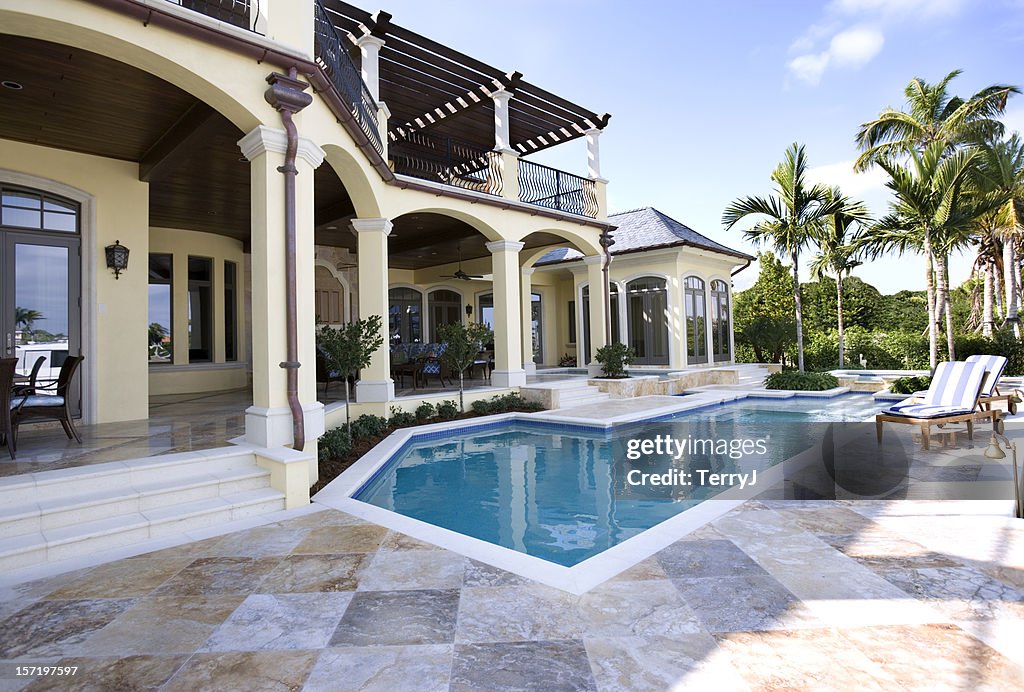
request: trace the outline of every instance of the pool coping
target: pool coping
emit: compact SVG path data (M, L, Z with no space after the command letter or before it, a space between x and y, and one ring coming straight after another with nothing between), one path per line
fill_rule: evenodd
M695 396L678 399L675 405L664 402L652 411L636 412L586 424L578 417L558 416L557 412L511 413L480 417L468 425L463 421L453 421L406 428L392 433L314 496L312 502L332 508L509 572L576 595L585 593L783 481L786 470L813 461L813 450L806 450L759 473L758 488L732 487L572 566L568 567L425 522L356 499L352 496L378 474L392 457L415 438L457 430L461 431L513 421L540 422L557 427L585 427L599 432L630 423L658 421L681 412L713 407L747 398L793 398L801 394L815 398L833 398L849 392L845 387L825 392L782 392L780 396L758 396L763 390L747 392L719 391L717 396ZM659 399L672 399L676 397L652 397Z

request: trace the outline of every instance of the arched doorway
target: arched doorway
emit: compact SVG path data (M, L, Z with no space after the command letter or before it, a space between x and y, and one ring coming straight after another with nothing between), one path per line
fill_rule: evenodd
M422 319L422 292L410 287L396 287L389 290L389 318L388 322L390 339L391 344L408 343L418 343L423 340Z
M684 279L684 299L686 326L687 352L687 364L702 364L708 362L707 343L707 323L705 291L705 282L696 276L689 276Z
M628 345L636 351L635 363L641 365L668 365L669 361L668 304L667 283L664 278L649 276L635 279L626 285L628 332Z
M435 343L441 340L438 334L440 328L445 325L462 322L462 294L449 289L438 289L431 291L428 295L428 310L431 338Z

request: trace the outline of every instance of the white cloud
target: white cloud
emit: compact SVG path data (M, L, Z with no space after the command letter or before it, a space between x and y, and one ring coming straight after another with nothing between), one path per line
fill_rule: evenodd
M787 66L791 73L798 79L813 86L818 84L825 71L831 65L852 69L863 67L880 52L884 44L884 36L878 29L867 27L852 27L833 36L826 51L819 53L807 53L793 58Z
M957 13L967 4L967 0L835 0L829 5L829 10L848 15L875 15L898 16L914 15L921 17L949 16Z
M1019 106L1008 108L1001 119L1005 126L1007 135L1015 131L1020 133L1024 137L1024 107ZM1017 95L1015 98L1024 98Z
M807 171L807 177L811 183L822 183L831 187L838 185L844 194L852 197L859 198L886 190L885 185L888 176L880 168L873 168L862 173L854 172L854 160L845 160L828 164L810 167Z

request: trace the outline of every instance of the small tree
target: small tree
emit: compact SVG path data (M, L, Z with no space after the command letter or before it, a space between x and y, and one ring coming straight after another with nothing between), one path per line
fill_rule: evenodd
M372 315L364 319L356 320L337 328L324 324L317 333L317 344L323 355L328 370L341 373L345 388L346 420L346 430L351 440L350 394L348 377L353 373L368 366L374 353L383 345L382 328L382 318L378 315Z
M595 354L595 359L602 367L602 376L608 378L620 378L627 377L626 367L634 362L636 355L634 350L621 343L612 343L598 349Z
M437 332L446 347L439 357L442 362L450 371L458 373L459 381L459 401L460 409L465 413L464 398L464 376L465 370L472 366L484 343L488 343L493 337L492 331L487 325L479 323L467 323L455 322L441 326Z

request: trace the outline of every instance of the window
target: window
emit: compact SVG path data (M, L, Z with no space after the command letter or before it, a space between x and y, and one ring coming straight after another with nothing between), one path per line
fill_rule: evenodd
M430 319L432 339L436 342L440 341L438 331L441 326L452 323L460 323L462 319L462 295L452 290L437 290L430 293L428 297L428 307Z
M487 325L493 332L494 324L494 305L493 294L484 294L479 297L479 302L481 323Z
M704 281L694 276L684 278L684 300L686 319L687 349L687 364L708 363L707 345L705 285Z
M532 346L532 361L536 363L543 363L543 319L542 296L538 293L531 293L531 324Z
M720 280L711 281L712 350L715 362L731 360L730 318L729 295L727 283Z
M422 294L417 290L410 288L394 288L389 290L389 331L391 343L413 343L422 341L422 325L421 320Z
M5 187L0 190L0 225L11 227L72 233L78 233L79 205L75 203L38 192Z
M225 350L225 360L229 362L238 360L237 337L237 263L225 260L224 267L224 328Z
M148 319L149 362L154 363L173 363L172 332L172 291L173 261L172 254L149 254Z
M627 299L627 316L629 345L636 353L635 363L647 365L665 365L669 364L667 302L667 283L665 279L656 277L643 277L630 282L626 287Z
M586 362L590 362L591 356L590 333L590 321L589 286L584 286L582 290L582 309L584 352ZM619 301L619 287L614 283L610 283L609 307L612 331L612 343L620 343L620 329L618 309Z
M577 340L577 329L576 320L575 301L568 301L568 344L575 344Z
M188 334L189 362L213 361L212 310L212 259L188 256Z

